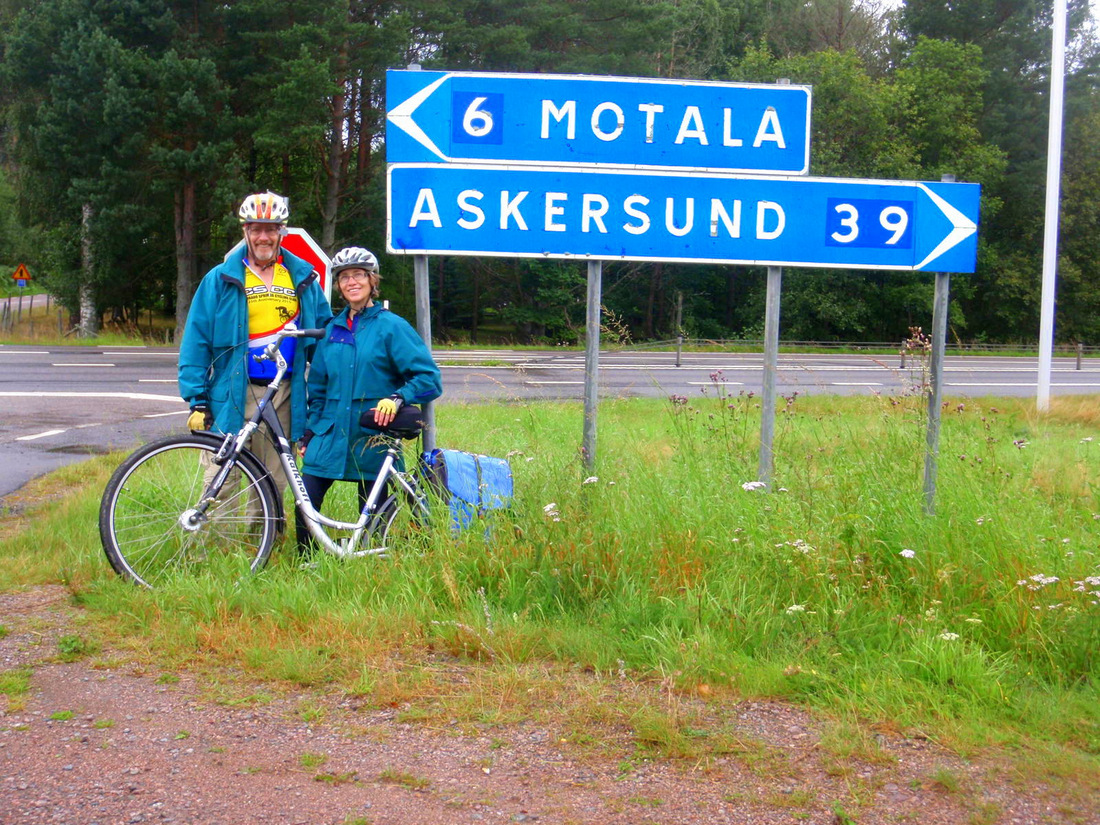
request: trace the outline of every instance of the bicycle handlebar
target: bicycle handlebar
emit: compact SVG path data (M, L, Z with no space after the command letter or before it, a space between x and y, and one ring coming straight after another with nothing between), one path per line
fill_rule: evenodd
M287 324L276 336L276 337L265 349L261 355L256 356L257 360L270 360L274 358L282 342L286 338L308 338L319 339L325 336L325 329L321 328L309 329L301 329L292 324Z

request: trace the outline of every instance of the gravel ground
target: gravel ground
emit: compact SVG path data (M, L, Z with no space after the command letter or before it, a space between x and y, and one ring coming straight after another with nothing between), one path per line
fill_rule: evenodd
M926 740L875 733L883 757L866 764L821 747L822 725L805 711L776 702L745 701L721 708L750 746L742 753L700 762L639 759L628 732L601 732L601 738L616 744L597 753L565 742L556 731L529 724L487 726L410 724L397 721L397 711L358 707L344 696L301 692L248 708L213 702L209 682L186 673L170 683L118 651L104 651L68 664L58 661L58 638L76 632L78 616L63 587L0 594L0 674L31 668L30 692L0 697L0 823L303 823L386 824L393 823L677 823L868 825L894 823L990 825L994 823L1100 823L1100 799L1092 791L1034 783L993 757L966 761ZM318 709L315 722L302 722L302 703Z

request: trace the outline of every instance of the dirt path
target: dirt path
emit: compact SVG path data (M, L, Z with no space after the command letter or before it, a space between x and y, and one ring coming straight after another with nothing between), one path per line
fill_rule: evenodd
M608 733L619 746L598 755L560 740L558 732L526 724L478 728L456 722L439 727L398 722L397 711L360 707L345 697L301 692L250 707L213 702L207 680L150 672L113 650L67 663L59 662L59 640L75 635L77 612L61 586L0 595L0 671L11 691L0 702L0 823L344 823L348 824L525 822L550 823L733 823L741 825L764 823L921 823L1100 823L1099 801L1023 781L994 763L968 763L926 741L878 735L883 757L868 765L820 748L821 728L806 712L778 703L742 702L731 710L745 749L701 763L640 760L626 731ZM29 689L10 688L20 674L29 674Z

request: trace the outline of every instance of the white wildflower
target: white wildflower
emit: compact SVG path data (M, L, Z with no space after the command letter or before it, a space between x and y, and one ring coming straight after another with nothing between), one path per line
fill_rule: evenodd
M799 604L794 604L786 608L785 612L789 614L804 612L806 611L805 605Z
M914 558L916 554L914 550L906 548L900 551L898 554L904 558L910 559Z
M746 482L741 485L743 490L748 491L752 491L761 490L766 488L766 483L761 481L749 481L751 482Z
M948 632L946 631L942 633L936 638L946 641L954 641L960 638L959 634L952 632Z
M585 485L597 483L599 479L595 476L590 476L583 481L582 484Z

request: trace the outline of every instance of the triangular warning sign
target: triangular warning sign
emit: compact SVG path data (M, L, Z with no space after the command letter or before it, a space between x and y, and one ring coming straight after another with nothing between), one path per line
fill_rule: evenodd
M25 280L29 281L31 277L27 269L23 263L20 263L12 276L14 280Z

